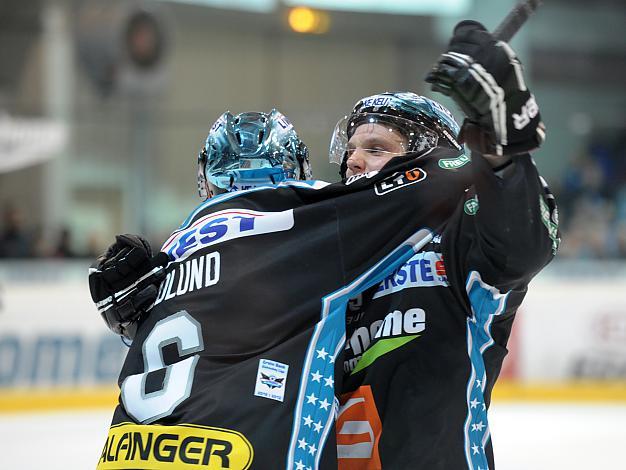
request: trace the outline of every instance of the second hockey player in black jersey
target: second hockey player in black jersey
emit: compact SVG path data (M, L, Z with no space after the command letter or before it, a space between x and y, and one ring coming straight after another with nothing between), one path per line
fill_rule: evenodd
M403 469L446 470L495 468L487 415L492 389L500 371L512 323L532 277L551 259L559 245L555 201L527 152L542 143L544 131L534 99L525 86L519 62L506 43L498 42L479 24L465 21L456 28L449 52L443 55L430 77L436 89L452 96L468 115L461 134L473 150L472 157L442 158L433 154L416 160L431 180L454 182L450 175L465 173L469 183L445 225L438 227L432 241L389 277L352 301L346 315L347 339L345 350L343 394L337 424L339 468L343 470ZM362 143L394 146L403 135L410 135L413 127L398 128L397 117L414 113L413 121L419 122L419 101L404 94L383 94L361 100L347 120L346 136L348 152L343 171L356 176L381 162L378 154L360 148ZM415 210L432 203L428 198L420 199ZM444 193L430 185L430 196Z

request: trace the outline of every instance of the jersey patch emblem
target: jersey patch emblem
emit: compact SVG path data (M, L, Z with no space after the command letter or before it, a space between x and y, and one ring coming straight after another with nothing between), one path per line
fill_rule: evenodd
M382 426L370 385L364 385L353 392L342 395L336 426L337 432L337 446L338 470L374 470L382 468L378 447Z
M375 193L380 196L388 193L422 181L427 177L427 173L423 170L419 168L415 168L410 170L395 173L381 181L375 184Z
M260 359L259 364L254 395L257 396L283 402L288 371L289 366L282 363L266 359Z
M456 158L440 159L437 165L443 169L450 170L454 170L463 167L471 161L469 157L465 155L462 155Z
M479 209L479 202L477 197L474 197L467 200L464 205L464 211L466 214L471 216L476 215Z

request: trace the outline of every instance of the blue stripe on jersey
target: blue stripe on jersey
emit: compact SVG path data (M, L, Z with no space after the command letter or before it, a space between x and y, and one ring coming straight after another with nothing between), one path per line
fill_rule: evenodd
M317 323L311 338L303 366L297 403L294 412L294 420L286 466L286 470L318 469L320 457L335 418L336 410L334 387L334 363L345 342L345 313L348 300L371 286L378 284L407 261L433 239L433 233L427 229L421 229L400 245L374 266L359 276L350 284L324 297L322 301L321 320Z
M508 293L503 294L497 289L483 282L480 274L476 271L471 271L465 284L472 310L472 317L467 318L467 343L471 366L471 371L466 393L468 414L464 426L464 440L466 460L470 470L488 470L488 463L485 453L485 448L490 438L484 394L487 379L483 356L484 352L494 343L490 329L494 317L505 311Z
M258 191L264 190L268 190L292 186L301 188L317 190L329 185L329 183L317 180L304 181L284 181L275 185L270 184L256 187L251 189L229 192L217 195L199 204L178 228L173 233L180 231L188 227L198 213L203 209L222 202Z

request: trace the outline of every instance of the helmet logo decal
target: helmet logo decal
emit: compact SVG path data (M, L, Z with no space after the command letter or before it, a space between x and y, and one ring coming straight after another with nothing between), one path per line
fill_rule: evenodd
M457 141L446 129L442 129L442 132L449 142L454 145L454 147L458 150L462 150L462 148L460 144Z
M222 114L218 119L212 126L210 129L210 132L215 132L225 124L226 120L225 114Z
M430 100L430 104L437 110L445 115L450 119L454 122L455 120L453 116L449 110L442 105L436 101L432 100Z
M276 122L285 130L293 127L293 126L289 120L283 115L279 113L277 113L277 117Z
M388 96L377 95L372 97L367 98L361 101L361 107L377 107L388 106L392 98Z

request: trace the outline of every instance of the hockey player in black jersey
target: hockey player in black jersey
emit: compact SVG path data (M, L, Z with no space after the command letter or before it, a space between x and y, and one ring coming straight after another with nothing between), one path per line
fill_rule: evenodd
M345 342L345 308L350 297L382 281L433 238L427 220L439 226L452 208L446 206L447 197L420 212L413 209L414 191L388 191L389 187L420 189L412 184L427 177L408 157L397 157L395 164L368 178L337 184L291 181L218 195L198 207L161 247L170 262L155 297L144 286L154 274L148 251L141 240L120 239L92 270L90 278L91 293L110 326L130 321L125 314L154 300L152 309L137 327L119 331L135 336L120 375L120 399L98 468L180 468L331 469L337 466L334 420L337 407L335 388L341 389L342 374L335 375L335 364ZM268 155L277 156L298 148L274 138ZM442 156L454 156L458 151L446 145L428 150ZM355 203L373 207L366 214L354 211ZM206 168L215 149L211 145L201 163ZM280 134L293 131L290 124L282 121ZM137 276L121 290L119 280L132 278L129 272ZM375 204L383 195L388 204ZM232 135L231 124L225 131Z
M488 355L496 349L497 315L506 311L504 328L511 319L509 306L519 304L528 279L549 261L556 234L550 203L530 161L522 155L509 170L518 184L499 182L490 164L478 155L471 163L447 128L452 128L445 110L426 99L408 94L391 94L362 103L375 114L388 114L384 108L394 97L431 107L431 114L406 130L397 119L380 120L393 138L388 148L357 129L364 124L376 131L376 121L354 119L333 141L337 151L344 136L346 157L340 152L348 178L340 184L286 182L218 196L199 206L161 248L170 261L151 312L139 327L120 376L121 398L98 468L337 468L337 448L344 468L479 468L479 441L489 447L488 432L468 447L464 432L453 429L459 406L465 410L467 429L485 430L486 423L473 420L477 397L460 402L439 390L435 395L423 394L414 372L432 374L424 380L429 386L452 375L449 393L462 398L471 395L470 378L480 377L477 389L485 398L491 390L482 377L494 378ZM349 325L385 312L369 326L370 341L344 387L342 374L333 373L345 344L345 304L363 290L370 306L348 319ZM528 139L518 142L519 133L509 132L508 141L479 108L464 137L506 155L509 141L528 150L537 145L538 112L526 112ZM454 418L448 433L461 437L464 460L442 458L442 454L456 452L458 441L428 441L429 429L409 426L425 424L422 399L432 411L449 406ZM388 295L407 281L433 283L433 290L448 283L452 298L428 294L423 304L401 310L408 288ZM141 276L134 287L100 301L102 309L125 302L143 289ZM351 392L338 415L338 448L334 436L335 390ZM439 310L450 299L450 321L435 322L430 308ZM428 341L429 352L416 358L412 348L421 337ZM374 301L399 297L398 310L377 307ZM367 157L387 159L383 165L367 167L354 161ZM451 371L437 375L439 361L450 359ZM461 394L456 389L459 376L465 380ZM423 439L429 442L427 452L417 445ZM465 285L462 273L475 273ZM466 341L459 350L458 331ZM496 280L501 271L513 277ZM93 275L106 271L106 261ZM426 365L413 370L408 362ZM475 299L486 309L474 309ZM456 91L454 79L445 84ZM522 113L512 105L509 113Z
M203 201L224 193L255 188L260 186L274 184L287 180L310 180L312 175L307 146L301 141L292 125L284 115L274 108L270 113L246 112L234 115L228 111L222 114L211 127L198 157L197 172L198 194ZM143 315L152 308L157 296L157 289L164 277L169 258L161 252L153 256L152 249L148 242L141 236L126 234L117 236L115 241L96 261L90 271L89 279L91 295L101 316L111 331L123 337L125 341L132 341Z
M458 24L448 50L427 78L434 88L454 98L467 116L460 134L472 151L471 159L464 155L448 158L422 153L415 161L428 176L422 184L431 188L416 200L416 209L434 204L442 195L444 185L460 185L465 191L456 192L456 207L444 223L436 227L432 241L389 277L351 302L346 317L347 337L343 367L345 375L337 428L339 466L340 470L369 469L480 470L495 468L487 414L492 390L507 351L506 346L515 314L524 297L529 281L552 257L558 246L556 209L552 195L538 174L528 152L541 144L545 131L533 96L527 91L519 62L507 44L497 41L478 23L466 22ZM342 170L349 181L377 170L411 144L411 138L432 112L418 97L396 93L363 98L336 130L334 156L343 155ZM441 140L443 130L456 133L456 128L444 127L438 133Z

